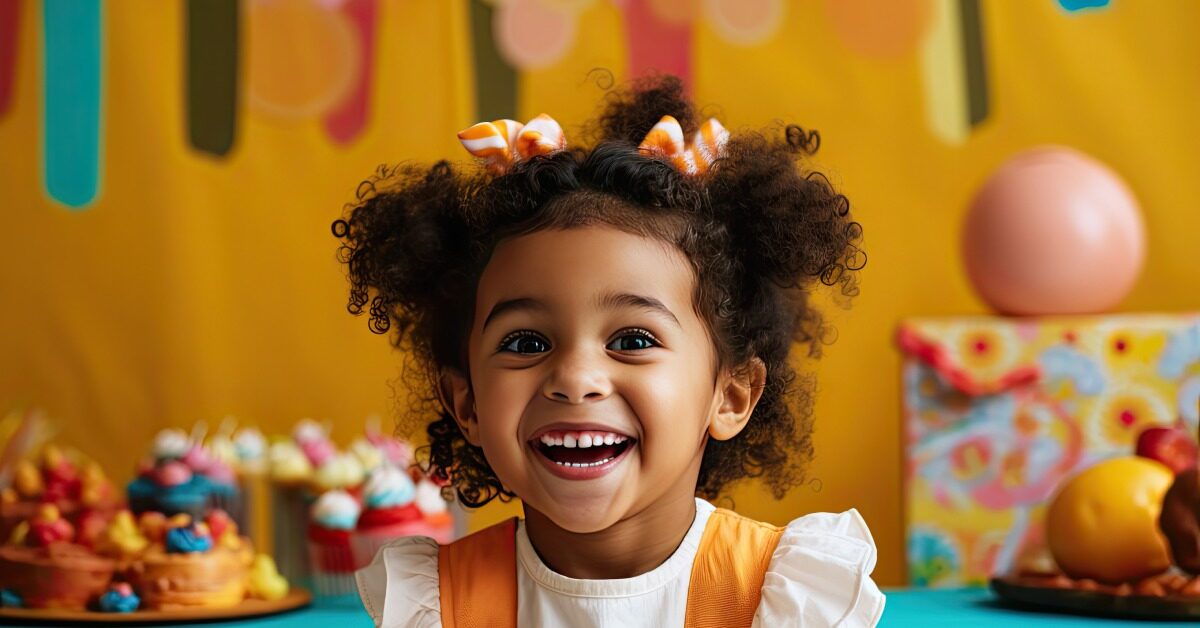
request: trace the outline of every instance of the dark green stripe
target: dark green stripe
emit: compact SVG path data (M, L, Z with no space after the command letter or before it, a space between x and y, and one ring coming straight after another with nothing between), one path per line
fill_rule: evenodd
M969 120L972 127L985 120L989 112L988 83L982 31L982 18L979 0L959 0L960 4L961 34L962 32L966 80L968 88Z
M219 156L225 155L233 145L236 127L238 85L239 19L238 0L187 0L186 45L186 96L189 140L196 149Z
M493 8L482 0L469 0L476 95L476 120L514 119L517 114L517 71L500 56L493 37Z

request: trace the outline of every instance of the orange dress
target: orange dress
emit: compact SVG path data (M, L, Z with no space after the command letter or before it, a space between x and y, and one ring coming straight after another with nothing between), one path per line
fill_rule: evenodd
M783 528L744 518L729 510L717 509L708 520L692 570L684 628L708 628L750 626L759 602L764 575ZM517 626L517 590L513 574L516 570L515 534L516 522L514 518L468 536L443 548L439 555L440 602L443 628L512 628Z

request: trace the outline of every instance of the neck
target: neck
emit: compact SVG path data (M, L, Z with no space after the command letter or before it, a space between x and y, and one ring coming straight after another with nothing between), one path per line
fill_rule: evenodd
M632 577L646 573L665 562L678 547L692 524L696 514L695 501L692 492L674 492L674 495L662 497L644 509L603 530L590 533L574 533L558 527L545 515L528 505L524 507L526 516L525 527L531 543L545 564L558 573L575 579L615 579Z

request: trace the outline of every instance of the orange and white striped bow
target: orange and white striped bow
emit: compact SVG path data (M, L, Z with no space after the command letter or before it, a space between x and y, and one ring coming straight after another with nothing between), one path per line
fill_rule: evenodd
M666 115L649 131L639 148L643 152L665 158L684 174L697 175L705 173L722 153L725 145L729 137L729 133L715 118L711 118L702 124L689 144L685 144L682 127L674 117Z
M484 161L490 171L496 174L503 173L518 161L561 150L565 147L565 138L561 126L547 114L540 114L524 125L512 120L505 119L478 123L458 133L458 137L468 152Z

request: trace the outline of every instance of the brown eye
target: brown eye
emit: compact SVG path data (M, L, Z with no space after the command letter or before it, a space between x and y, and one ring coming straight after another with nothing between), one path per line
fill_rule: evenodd
M541 353L549 350L549 343L539 336L535 334L527 332L518 332L507 337L502 342L500 348L500 352L509 352L521 354L532 354Z
M616 351L637 351L647 349L658 346L657 340L647 332L643 330L630 330L630 333L626 333L615 339L607 345L608 349Z

